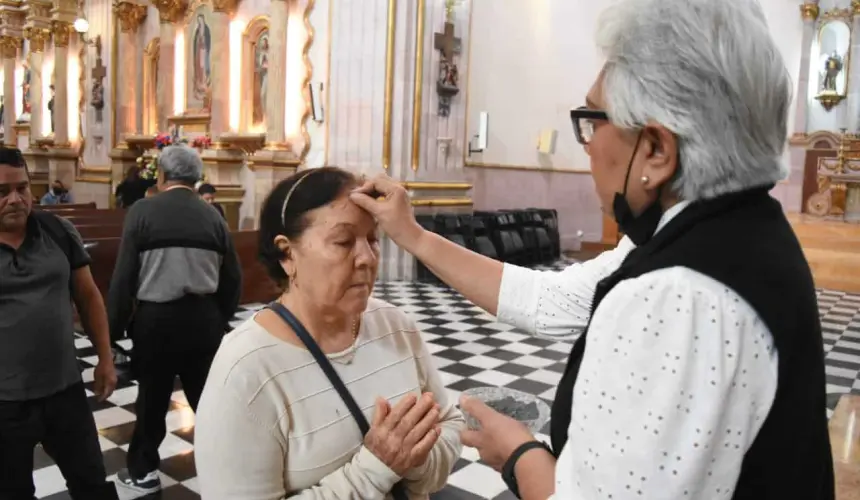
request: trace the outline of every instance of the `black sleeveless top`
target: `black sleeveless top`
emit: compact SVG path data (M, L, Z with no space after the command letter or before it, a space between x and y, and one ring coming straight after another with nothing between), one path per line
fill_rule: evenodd
M769 196L770 185L691 204L662 228L648 243L631 251L617 271L598 283L591 307L592 317L605 296L619 283L656 270L679 266L694 270L726 285L752 306L772 334L778 354L778 386L771 410L754 442L745 455L733 498L763 500L793 498L808 500L834 500L833 466L827 426L823 343L816 296L810 270L799 243L778 202ZM573 392L589 333L587 328L573 347L552 407L551 436L553 450L558 455L566 443L571 414Z

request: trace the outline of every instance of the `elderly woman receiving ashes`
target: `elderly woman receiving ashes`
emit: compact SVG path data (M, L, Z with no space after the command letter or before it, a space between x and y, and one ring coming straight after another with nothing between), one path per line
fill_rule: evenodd
M469 398L460 407L481 421L481 431L464 431L463 444L477 447L484 461L500 469L508 485L525 499L716 499L833 499L833 474L826 424L822 338L811 273L781 207L767 192L783 175L780 159L785 145L791 83L758 4L753 0L625 0L604 15L597 31L607 62L586 99L586 106L571 112L577 139L587 148L600 201L627 236L615 249L558 273L541 273L487 259L425 231L413 220L406 192L383 176L352 195L353 200L375 215L388 235L466 297L503 320L545 334L567 333L575 326L587 327L574 346L556 393L551 422L552 449L545 447L518 423ZM361 192L382 192L382 201Z
M367 213L348 200L349 192L359 185L349 172L334 168L322 168L299 173L278 184L265 201L260 218L260 257L272 276L285 288L280 298L226 336L213 363L197 413L195 454L202 496L208 500L270 500L286 498L343 499L424 498L444 486L453 465L460 455L459 433L465 421L449 399L415 324L394 306L370 297L377 273L379 254L375 223Z

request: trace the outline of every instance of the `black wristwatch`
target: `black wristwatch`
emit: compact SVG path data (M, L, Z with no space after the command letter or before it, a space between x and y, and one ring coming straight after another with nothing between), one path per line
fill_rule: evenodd
M535 440L523 444L516 448L504 464L501 471L502 478L511 492L518 498L521 498L519 492L518 485L515 473L515 466L520 457L528 451L538 448L544 449L552 455L554 455L550 447L546 444L540 441Z

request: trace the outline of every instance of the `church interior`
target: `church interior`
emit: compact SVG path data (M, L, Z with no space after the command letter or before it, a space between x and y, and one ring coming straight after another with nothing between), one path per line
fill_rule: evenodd
M242 304L232 324L240 323L278 294L256 261L258 215L266 195L278 182L300 170L332 165L368 175L385 173L406 186L421 225L486 255L553 271L615 246L621 237L615 222L601 213L586 155L572 133L568 110L580 106L602 64L591 35L602 2L485 0L3 0L0 4L2 144L21 149L29 165L35 197L41 198L59 180L74 198L71 203L51 208L71 220L90 247L93 274L101 290L108 289L123 227L124 210L118 209L114 193L130 168L150 166L165 143L182 141L199 150L205 166L205 181L215 187L243 267ZM860 0L760 0L795 85L784 159L789 175L771 191L787 213L814 273L826 351L827 405L840 500L860 498L860 272L860 61L860 33ZM439 281L405 252L383 239L379 282L373 294L405 309L417 322L451 394L485 385L515 388L551 402L573 340L533 338L498 322ZM194 416L178 385L167 419L168 434L160 450L164 500L199 498L194 461ZM117 391L105 402L90 401L109 475L122 468L135 420L136 382L121 376ZM514 499L499 476L466 447L439 499ZM38 498L69 498L61 473L46 454L37 450L34 471ZM85 380L91 382L95 356L90 342L80 333L76 342Z

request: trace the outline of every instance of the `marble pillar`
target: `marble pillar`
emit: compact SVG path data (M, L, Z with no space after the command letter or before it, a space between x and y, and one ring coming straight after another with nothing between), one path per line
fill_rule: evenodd
M140 133L138 126L141 111L138 107L137 86L138 75L141 71L139 58L140 52L138 30L148 14L146 6L128 1L122 1L114 4L115 13L120 25L120 34L118 42L118 52L116 60L118 74L117 78L116 101L117 109L113 111L116 115L116 133L119 141L123 141L125 136Z
M17 139L14 127L16 122L15 103L17 102L16 93L16 86L14 77L18 50L21 41L18 38L4 35L0 39L0 55L2 55L4 76L3 95L4 102L3 111L3 115L4 135L3 144L8 147L17 147Z
M217 141L220 136L229 131L230 105L230 66L231 62L230 43L230 20L237 6L237 0L214 0L212 19L210 26L211 34L211 53L218 56L211 59L210 135Z
M68 115L69 111L68 94L68 66L70 37L72 29L71 24L61 21L54 21L52 26L54 47L54 97L53 110L54 132L54 148L70 148L69 138Z
M30 144L44 136L43 125L44 116L43 107L43 58L45 46L50 39L50 31L44 28L34 27L25 30L25 36L29 42L30 90Z
M817 85L818 81L810 81L811 48L816 34L816 23L819 13L818 0L804 3L800 7L800 13L803 20L803 29L800 42L801 46L801 58L795 91L796 97L792 135L801 136L807 133L808 126L809 102L807 98L810 85ZM783 191L780 200L787 212L800 212L804 210L802 206L802 196L806 149L805 140L795 144L789 144L788 160L789 164L789 176L784 186L777 187Z
M810 49L816 34L815 24L819 14L818 1L813 1L801 5L801 13L803 21L803 29L801 42L801 61L797 79L797 99L795 111L794 128L794 133L803 133L807 132L808 106L807 98L809 85L817 85L817 82L810 82L809 77L811 60L811 53Z
M158 132L166 132L168 128L168 118L174 115L175 40L177 32L176 24L184 17L187 7L187 0L151 0L153 4L159 12L160 29L159 34L159 48L158 73L156 93L157 104L156 108Z
M167 22L162 18L159 35L160 39L159 44L158 76L156 88L157 128L159 134L168 131L168 118L174 115L174 79L175 57L175 46L176 26L171 22Z
M138 76L141 72L140 43L139 29L147 16L147 6L124 0L114 4L114 10L120 29L115 60L117 65L116 92L116 108L112 110L115 117L117 145L110 153L112 186L119 185L129 168L136 165L136 160L140 152L135 149L129 149L125 141L126 136L141 134L142 111L138 97ZM110 205L114 205L113 194L114 188L112 187Z
M270 10L269 33L269 50L270 62L268 78L270 82L284 82L286 77L286 59L287 27L289 12L289 7L286 0L272 0L269 6ZM273 118L266 120L266 134L267 148L276 150L285 146L285 124L282 118L285 114L286 107L285 84L279 84L269 85L265 104L268 116Z

